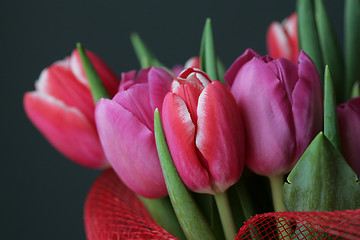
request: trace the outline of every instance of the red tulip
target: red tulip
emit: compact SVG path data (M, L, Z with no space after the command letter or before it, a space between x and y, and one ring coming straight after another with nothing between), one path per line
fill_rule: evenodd
M186 186L192 191L206 193L212 193L223 192L230 186L238 181L242 172L244 163L244 150L243 127L241 118L234 99L229 90L221 83L217 81L210 81L209 77L203 72L197 69L190 68L183 71L172 83L171 90L166 96L164 100L162 118L164 129L168 144L174 163L181 178Z
M320 81L315 66L309 57L302 51L299 56L298 66L283 58L275 60L268 56L261 57L252 50L248 50L235 61L224 76L235 98L244 122L246 150L246 164L253 172L263 175L272 177L282 175L290 171L312 140L322 129L323 118L322 95Z
M281 57L283 57L289 60L295 64L297 64L299 53L299 48L297 26L297 16L295 12L281 23L277 22L273 22L270 26L267 32L267 46L268 52L271 57L275 59Z
M137 76L134 70L123 75L119 91L112 100L108 99L100 99L96 107L95 115L96 123L103 148L107 158L113 168L124 183L133 191L142 196L149 198L158 198L167 195L167 191L160 164L155 143L154 128L154 111L157 107L161 113L162 102L170 87L172 78L168 72L162 68L152 67L139 72Z
M360 97L352 99L346 103L341 105L337 107L338 113L339 127L340 131L342 152L345 158L359 178L360 176L360 157L359 159L360 151L360 137L359 139L360 133Z
M100 143L95 125L94 116L95 105L92 98L88 82L77 50L74 50L71 56L61 61L56 62L49 67L42 71L39 79L35 84L36 91L28 92L24 95L24 105L25 111L32 122L54 147L67 157L77 163L84 166L92 168L102 168L108 166L107 162ZM114 95L116 93L120 80L106 65L101 59L91 52L86 52L91 60L110 95Z

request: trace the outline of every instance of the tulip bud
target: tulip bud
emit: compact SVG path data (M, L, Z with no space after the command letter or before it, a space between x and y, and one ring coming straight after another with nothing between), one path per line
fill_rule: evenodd
M217 81L211 81L207 75L200 70L190 68L185 70L172 82L171 90L164 99L162 116L164 129L170 152L177 170L184 184L191 190L197 192L214 194L218 192L223 192L230 186L238 181L242 172L244 163L244 150L243 127L241 118L234 99L229 90L221 83Z
M32 122L54 147L67 157L77 163L84 166L92 168L102 168L108 166L107 162L100 143L96 129L94 118L95 105L91 93L88 81L83 68L78 51L74 50L71 56L61 61L56 62L42 72L39 79L35 84L36 90L32 92L27 92L24 97L24 105L25 111ZM110 96L112 96L116 93L120 80L106 65L101 59L91 52L87 51L87 53Z
M199 70L200 66L200 58L198 57L193 57L191 58L186 62L184 67L185 69L188 68L198 68Z
M299 48L297 28L297 16L295 12L281 23L277 22L273 22L269 27L267 33L267 46L268 52L271 57L277 59L275 58L283 57L289 60L295 64L297 64L297 60L299 55Z
M359 157L360 151L359 147L360 145L360 138L359 140L360 132L360 97L352 99L346 103L341 105L337 107L338 113L339 127L340 133L342 153L349 164L357 175L359 178L360 174L360 161Z
M167 191L164 180L159 160L155 143L154 130L154 121L153 114L156 107L160 110L166 93L169 91L172 78L166 70L156 67L152 67L139 72L135 79L135 71L124 74L120 88L121 89L112 100L108 99L100 99L96 107L95 114L96 123L103 148L106 156L111 165L124 183L132 190L143 197L150 198L158 198L167 195Z
M244 123L246 148L246 165L257 174L268 176L278 176L289 172L295 164L311 141L322 128L323 120L323 107L320 81L315 67L311 60L304 52L300 53L298 66L283 58L275 60L268 56L261 57L252 50L248 50L235 61L226 74L225 78L236 100Z
M191 57L191 58L187 60L184 66L178 65L172 68L172 73L173 71L174 76L178 76L184 69L189 68L200 68L200 58L195 56L196 57Z

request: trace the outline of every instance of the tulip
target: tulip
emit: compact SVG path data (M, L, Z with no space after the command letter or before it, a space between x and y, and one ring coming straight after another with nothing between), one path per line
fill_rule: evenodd
M190 68L183 71L173 82L171 86L171 90L166 96L164 100L162 117L164 130L170 151L176 168L184 184L191 190L196 192L216 194L224 191L233 184L237 182L242 172L244 163L244 150L243 127L241 118L234 99L232 95L225 85L217 81L211 81L205 73L197 69Z
M200 68L200 58L198 57L193 57L186 61L186 62L184 66L178 65L172 68L172 71L175 76L178 76L184 69L189 68Z
M344 157L355 172L359 178L360 174L360 161L359 157L360 151L359 147L360 145L360 97L352 99L346 103L341 105L337 107L338 113L339 127L340 133L342 153L343 153Z
M78 51L74 50L71 56L56 62L49 67L42 71L39 79L35 84L35 91L25 93L24 98L24 105L25 111L31 121L54 147L68 158L81 165L92 168L103 168L108 166L108 163L103 152L96 129L94 115L95 105L93 101L88 81L85 74ZM120 80L106 65L101 59L94 54L88 51L87 53L104 84L110 96L112 96L116 93Z
M297 64L297 60L299 55L299 48L297 26L297 16L295 12L281 23L277 22L273 22L269 27L267 33L267 46L268 52L271 57L277 59L275 58L283 57L289 60L295 64Z
M186 62L184 67L185 69L188 68L198 68L199 70L200 66L200 58L198 57L193 57L191 58Z
M273 177L288 173L293 167L312 140L322 128L323 118L323 108L321 87L319 78L316 68L311 60L304 52L300 52L297 66L283 58L273 60L270 56L261 57L250 49L237 59L225 74L225 79L235 98L242 116L245 130L246 154L246 165L257 174Z
M136 71L133 70L126 73L122 73L121 78L121 82L119 87L119 91L124 90L125 90L136 83L140 83L141 82L143 83L147 81L147 78L140 75L138 76L140 77L136 78L135 79ZM173 75L178 76L184 69L189 68L199 68L200 66L200 61L199 57L193 57L186 61L184 68L182 65L175 65L172 69L171 71ZM145 72L144 73L140 72L140 74L144 74Z
M157 67L152 67L139 72L135 79L136 72L132 71L123 75L122 82L120 85L120 90L112 100L108 99L100 99L96 107L95 114L96 125L105 154L109 162L120 178L131 190L140 195L147 198L159 198L167 195L167 191L160 164L155 143L154 128L154 110L157 108L161 111L163 100L170 87L172 79L171 75L165 70Z

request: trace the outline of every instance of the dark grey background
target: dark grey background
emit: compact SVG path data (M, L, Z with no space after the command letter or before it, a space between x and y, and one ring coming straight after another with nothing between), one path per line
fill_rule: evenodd
M83 168L71 162L61 155L43 138L26 117L22 105L23 93L34 89L34 82L39 76L41 70L55 61L69 55L78 41L82 42L85 47L96 53L105 60L116 73L138 68L138 64L132 49L129 38L130 32L137 31L156 54L159 59L170 67L178 63L183 63L190 57L198 54L202 30L206 17L212 17L217 53L227 66L247 48L251 47L262 54L266 54L265 41L266 29L273 19L280 21L295 10L295 1L288 0L220 1L130 1L109 0L103 1L72 1L68 0L56 1L21 1L1 0L0 5L0 37L0 71L2 106L1 111L1 128L0 221L0 239L85 239L83 224L83 206L87 192L100 172ZM342 36L343 1L325 1L338 34Z

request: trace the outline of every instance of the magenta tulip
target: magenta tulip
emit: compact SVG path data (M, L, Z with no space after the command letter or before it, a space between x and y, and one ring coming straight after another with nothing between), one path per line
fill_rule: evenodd
M360 176L360 136L360 97L356 98L352 99L346 103L341 105L337 107L338 113L339 127L340 131L342 152L345 158L359 178Z
M56 62L42 72L39 79L35 84L36 91L31 92L27 92L24 97L24 106L26 113L32 122L54 147L67 157L77 163L84 166L92 168L105 168L108 164L100 143L95 124L94 115L95 105L93 101L88 82L77 50L74 50L71 56L61 61ZM109 94L113 96L117 91L120 80L106 65L101 59L94 54L88 51L87 54L95 67Z
M234 99L232 95L225 85L217 81L210 81L209 77L203 72L197 69L190 68L183 71L172 83L171 90L166 96L164 100L162 118L165 133L168 144L174 163L181 178L186 186L191 190L197 192L214 194L219 192L223 192L230 186L238 181L242 172L244 163L244 150L243 127L241 118Z
M289 172L300 157L313 138L322 130L323 116L323 108L321 87L319 77L313 62L304 52L300 52L298 66L283 58L275 60L268 56L261 57L252 50L248 50L237 59L225 74L225 79L235 98L244 121L246 150L246 165L256 173L267 176L278 176Z
M168 72L160 68L152 67L139 72L137 77L135 78L136 71L132 71L123 75L122 81L119 91L112 100L108 99L100 99L96 107L95 117L101 142L107 158L114 169L123 182L133 191L142 196L149 198L158 198L167 195L167 191L160 164L155 143L154 130L154 111L157 107L161 111L163 100L171 85L172 78Z
M273 58L277 58L282 57L288 59L295 64L297 64L299 53L299 48L297 26L297 16L295 12L281 23L277 22L273 22L269 27L267 34L267 47L269 55Z

